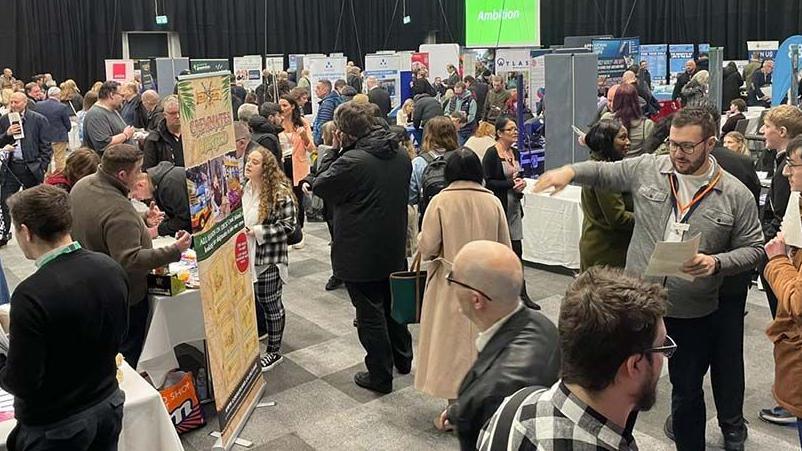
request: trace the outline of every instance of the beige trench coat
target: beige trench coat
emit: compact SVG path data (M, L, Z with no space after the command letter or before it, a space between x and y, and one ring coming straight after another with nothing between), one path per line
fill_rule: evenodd
M510 238L506 217L501 204L492 192L473 182L459 181L451 184L432 199L425 212L417 249L425 260L433 260L428 269L428 279L422 308L415 380L416 389L437 398L455 399L462 380L476 359L477 353L475 342L479 329L460 313L452 286L448 286L445 277L451 269L451 262L462 247L469 242L479 240L495 241L510 246Z

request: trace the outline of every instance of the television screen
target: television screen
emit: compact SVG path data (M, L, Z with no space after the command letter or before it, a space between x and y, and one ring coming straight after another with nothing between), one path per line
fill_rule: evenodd
M539 10L540 0L466 0L465 8L466 24L466 47L536 47L540 45L540 23Z

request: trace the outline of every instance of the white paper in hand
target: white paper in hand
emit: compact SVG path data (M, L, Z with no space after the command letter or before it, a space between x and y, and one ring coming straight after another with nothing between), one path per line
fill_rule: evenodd
M800 192L796 191L791 191L788 203L781 227L784 237L785 243L790 246L802 248L802 217L800 214Z
M675 277L692 282L695 277L681 271L681 268L684 263L696 256L699 246L701 235L698 234L689 240L678 242L670 242L662 241L656 243L654 251L644 274L645 276L666 277Z

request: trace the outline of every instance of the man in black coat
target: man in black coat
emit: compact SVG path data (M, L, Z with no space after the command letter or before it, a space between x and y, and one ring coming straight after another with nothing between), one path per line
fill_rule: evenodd
M282 163L282 152L278 136L283 131L281 111L280 106L276 103L266 102L259 108L259 115L253 116L249 121L249 126L252 131L251 140L269 150L274 157L281 167Z
M686 62L685 67L685 72L679 75L676 81L672 95L672 100L677 100L680 96L683 88L691 79L695 75L697 70L695 61L691 59Z
M338 129L335 133L342 147L340 151L327 153L312 184L313 191L333 209L334 235L332 249L333 274L344 282L356 310L357 328L360 341L367 353L365 362L368 372L358 372L354 377L355 383L363 388L382 393L392 392L393 366L402 374L410 373L412 360L411 336L406 325L398 324L390 315L390 297L389 274L406 268L407 201L412 167L406 151L402 150L393 134L374 120L372 105L350 102L342 105L336 110L335 119Z
M463 380L458 393L458 399L445 410L436 421L437 427L443 429L449 424L456 428L462 450L474 450L479 432L486 421L490 419L504 398L527 386L551 387L559 378L560 356L557 327L541 313L524 307L518 296L523 276L521 263L513 251L500 243L487 241L474 241L464 246L456 256L449 279L449 284L455 287L455 298L461 312L480 329L476 345L479 352L477 359Z
M368 90L368 96L370 103L374 104L379 107L380 117L386 120L391 109L392 109L390 95L388 91L379 85L378 79L374 76L370 76L366 79L366 83Z
M6 202L11 195L22 189L27 189L42 183L52 156L52 148L47 131L48 121L44 116L28 109L28 100L24 94L16 92L11 95L9 105L11 112L19 113L22 125L17 124L11 125L8 113L0 118L0 146L7 157L3 163L0 172L2 183L0 187L0 206L3 222L0 237L0 246L6 245L11 236L10 219ZM21 131L24 133L24 138L17 140L13 137Z
M480 80L476 80L473 76L467 75L463 80L467 88L472 94L477 103L479 109L483 109L489 89L489 85ZM478 118L481 118L482 111L477 111Z
M167 161L163 161L155 166L140 174L134 187L131 191L132 198L142 201L154 201L159 208L165 215L163 220L158 226L158 235L172 237L182 230L191 230L191 221L185 168Z
M165 161L171 162L178 166L184 166L184 161L183 146L181 136L181 124L180 120L178 99L174 94L164 99L163 106L163 118L156 127L156 129L151 131L145 139L144 146L143 171L155 166L160 162Z

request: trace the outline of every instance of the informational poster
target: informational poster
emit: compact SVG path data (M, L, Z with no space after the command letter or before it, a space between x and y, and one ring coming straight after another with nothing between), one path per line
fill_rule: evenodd
M147 90L155 89L155 83L154 85L152 62L148 59L139 60L140 71L141 75L142 89Z
M261 375L253 288L242 209L242 187L240 180L241 156L237 155L231 106L230 75L227 71L207 74L180 76L178 86L184 157L186 164L194 249L197 255L204 322L207 340L207 356L213 381L214 397L222 438L220 444L228 450L263 393L264 381Z
M284 63L284 56L279 54L275 54L271 55L265 55L265 68L271 73L276 74L285 70Z
M134 80L134 60L105 60L106 80L109 81L115 81L121 83Z
M414 52L411 57L411 70L414 75L419 69L424 68L428 71L429 69L429 54L426 52Z
M672 44L668 46L669 54L669 66L670 84L674 85L678 76L685 71L685 65L687 61L693 59L695 47L693 44Z
M530 95L530 108L533 113L538 110L537 106L543 99L545 95L545 55L551 52L548 50L532 50L530 53L531 62L530 63L530 85L529 89Z
M593 39L592 44L593 52L598 55L598 73L600 81L608 87L620 83L623 73L632 65L637 63L639 56L639 52L640 42L639 38L625 38L621 39Z
M653 45L640 45L640 61L646 61L648 65L648 70L651 75L653 85L663 85L667 84L668 64L668 44L657 44Z
M254 90L261 84L262 63L262 55L247 55L240 57L234 57L233 60L234 74L236 78L236 82L246 89L249 90Z
M495 66L497 75L501 76L506 82L509 77L515 77L520 73L523 77L523 83L525 95L525 103L531 110L530 93L531 74L530 71L532 58L531 57L531 49L498 49L496 53Z
M365 56L365 68L364 73L365 77L373 76L377 78L380 86L387 90L390 95L392 108L396 107L400 104L401 94L400 84L401 56L393 54L371 54Z
M779 48L779 41L747 41L747 59L763 60L770 59L775 59Z
M310 71L310 83L313 88L311 93L312 97L311 100L313 108L313 116L316 116L320 100L317 96L314 88L320 80L329 80L333 85L339 79L346 80L346 73L347 57L335 57L317 56L315 57L304 57L304 67Z
M288 71L295 71L297 72L304 69L303 64L303 60L304 54L288 54Z
M230 71L230 68L228 59L190 59L190 70L192 74L197 74L224 71Z
M427 66L429 70L429 74L428 81L433 82L436 77L440 77L444 82L450 76L446 67L450 64L455 66L459 71L460 63L460 48L458 44L421 44L418 49L419 52L428 54L428 62Z

